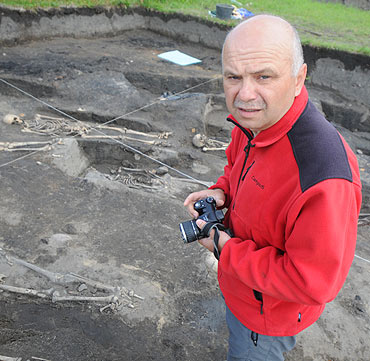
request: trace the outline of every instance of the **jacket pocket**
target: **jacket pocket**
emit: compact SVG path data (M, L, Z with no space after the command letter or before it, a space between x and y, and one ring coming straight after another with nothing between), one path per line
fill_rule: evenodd
M264 312L267 332L286 334L293 335L297 333L297 330L304 319L305 314L304 310L304 306L296 303L280 300L270 296L264 294Z
M247 286L238 279L230 276L222 272L219 266L219 271L218 276L220 288L226 299L228 293L233 297L237 298L244 302L259 308L261 303L260 301L256 299L253 289Z
M260 304L260 313L262 316L263 312L263 297L262 293L258 291L253 289L253 293L256 300L260 302L261 306Z

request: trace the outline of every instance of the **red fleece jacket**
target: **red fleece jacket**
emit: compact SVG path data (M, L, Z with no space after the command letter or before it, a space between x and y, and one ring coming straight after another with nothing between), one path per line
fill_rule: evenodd
M361 202L361 186L357 159L347 144L334 128L316 109L308 99L307 91L304 87L292 107L282 119L271 127L260 132L254 139L249 130L244 129L231 117L236 125L232 132L232 140L226 152L228 161L223 174L212 188L221 188L225 193L227 211L224 224L233 230L235 236L228 241L222 249L218 269L219 284L227 305L235 316L248 328L258 333L273 336L288 336L297 334L317 320L324 309L326 303L334 299L344 283L354 256L357 233L357 223Z

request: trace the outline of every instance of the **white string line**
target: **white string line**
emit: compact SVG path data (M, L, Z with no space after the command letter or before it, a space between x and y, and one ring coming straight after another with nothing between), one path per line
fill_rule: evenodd
M185 177L204 185L208 187L206 183L196 179L189 175L176 169L161 161L149 156L148 155L133 147L126 144L119 140L114 138L100 130L89 125L91 131L93 130L107 137L108 138L140 155L149 159ZM0 78L0 81L9 86L15 89L25 95L40 103L69 118L85 126L87 125L76 118L68 114L46 102L38 98L18 87L12 84L5 80ZM106 125L112 122L146 108L161 102L167 98L159 99L153 102L108 121L101 125ZM222 76L219 76L214 78L210 79L194 86L173 94L169 98L172 96L176 96L210 82L218 79ZM15 162L18 160L23 159L36 153L39 152L38 150L8 162L0 165L0 168ZM78 135L72 136L74 137Z
M221 75L218 76L213 78L196 85L188 88L179 92L173 94L168 97L169 98L160 99L150 104L149 104L137 109L115 118L104 123L103 122L103 126L108 124L124 117L132 114L143 109L161 102L164 100L170 99L170 98L184 93L208 83L221 78L223 76Z
M36 150L32 152L31 152L12 160L7 162L0 165L0 168L4 167L11 164L23 159L31 156L35 154L40 152L42 150ZM53 145L52 143L51 145Z
M359 259L368 263L370 263L370 260L368 260L359 256L355 254L355 258L356 257Z
M164 166L186 177L204 185L208 187L208 185L168 165L156 159L151 157L140 151L118 140L95 128L90 126L90 129L96 131L101 134L106 136L110 139L145 157ZM0 81L13 88L19 91L25 95L39 102L61 114L65 115L67 117L84 125L86 124L72 116L39 99L35 97L31 94L4 80L0 78ZM163 101L164 100L159 99L156 101L129 112L125 114L108 121L101 125L106 125L123 117L129 115ZM32 152L8 162L0 165L0 168L37 153L41 151L37 150ZM221 77L215 77L217 78L210 79L202 83L179 92L170 96L175 96L205 84L212 81L219 79ZM355 257L370 264L370 260L368 260L355 254ZM71 137L78 136L76 135ZM167 98L163 99L166 100Z

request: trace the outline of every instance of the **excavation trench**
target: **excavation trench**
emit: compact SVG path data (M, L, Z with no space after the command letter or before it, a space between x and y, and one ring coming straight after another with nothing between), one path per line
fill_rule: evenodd
M223 319L224 307L217 285L214 258L196 244L184 245L177 225L189 218L182 205L187 194L214 182L222 173L225 162L224 150L230 140L231 126L225 119L227 115L221 81L220 47L227 29L186 17L120 9L69 9L30 13L2 8L0 27L2 42L0 63L0 115L15 114L18 118L14 124L0 123L0 135L3 148L0 152L0 284L42 291L49 290L50 296L44 298L6 291L0 292L0 356L29 358L36 357L51 360L225 360L227 332ZM364 58L305 48L311 77L307 83L311 99L344 136L358 156L363 184L363 213L367 214L370 185L369 107L367 89L369 68ZM369 316L368 265L355 259L350 275L342 292L315 326L299 337L297 348L286 360L369 360L370 354L367 332ZM16 257L54 273L77 274L111 287L119 287L118 302L95 302L91 299L58 302L55 292L64 297L107 297L111 292L82 281L70 284L55 284L37 272L9 260ZM201 63L184 67L159 59L158 54L175 49L200 59ZM357 253L366 259L370 259L368 218L364 217L360 226ZM333 73L340 82L332 82ZM346 347L349 338L353 347Z

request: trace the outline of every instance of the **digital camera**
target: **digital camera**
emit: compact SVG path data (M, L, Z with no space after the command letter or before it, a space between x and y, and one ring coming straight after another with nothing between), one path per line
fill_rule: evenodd
M194 209L198 212L199 216L197 219L201 219L209 223L221 223L224 219L224 213L220 210L216 210L216 200L212 197L208 197L197 201L194 205ZM195 220L191 220L181 223L179 225L182 236L184 243L190 243L200 239L208 236L202 233L202 231L197 225Z

